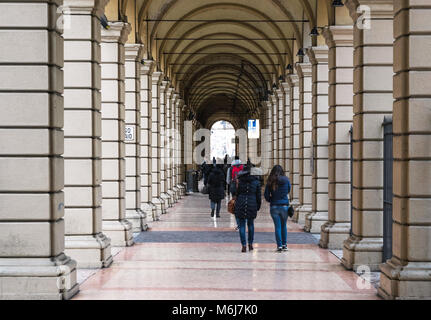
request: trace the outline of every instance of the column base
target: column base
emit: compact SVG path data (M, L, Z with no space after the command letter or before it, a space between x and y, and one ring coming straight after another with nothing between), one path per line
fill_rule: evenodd
M143 211L139 209L136 209L132 210L126 210L126 218L132 225L132 232L139 232L144 231L148 228L146 221L146 213Z
M171 195L170 196L169 191L165 192L164 191L161 195L161 197L165 202L165 207L168 208L173 207L173 199ZM165 212L166 214L166 211Z
M186 194L187 187L187 183L186 182L182 182L179 186L179 187L181 191L182 196L185 196Z
M181 193L180 189L176 186L175 185L172 189L175 195L175 203L177 203L181 198Z
M111 239L111 246L118 247L125 247L130 246L134 244L133 235L132 225L129 221L124 219L125 220L102 220L102 229L105 234Z
M167 208L171 207L171 200L168 194L163 192L163 193L160 194L160 198L163 203L162 208L162 214L166 214L167 212Z
M295 209L296 219L296 221L295 222L302 225L305 225L305 219L306 215L310 214L312 210L312 209L311 205L304 205Z
M153 209L153 221L159 221L162 214L163 214L164 202L164 201L159 198L153 198L151 201L152 205L154 206Z
M379 271L379 267L382 261L383 242L383 238L360 238L353 235L344 242L342 263L344 267L350 270L357 270L358 267L365 265L369 267L371 271Z
M296 210L299 206L300 205L298 200L296 199L295 199L290 202L290 206L292 206L294 210L294 214L292 218L292 221L296 223L297 223L298 219L298 214Z
M384 299L399 300L415 299L426 300L431 300L431 262L409 262L405 265L402 265L400 261L394 257L385 263L380 265L381 274L380 279L380 285L378 289L378 295Z
M167 192L167 193L171 199L171 205L172 203L171 207L173 207L173 205L177 202L176 195L173 189L169 189Z
M343 248L344 241L349 237L350 233L350 223L335 223L329 221L322 225L321 230L321 238L319 244L320 248L339 250Z
M320 233L322 225L326 223L328 220L328 212L312 212L305 216L305 222L304 231L312 233Z
M113 258L111 254L111 240L102 233L98 233L94 235L65 235L65 254L73 258L77 263L77 268L91 268L89 269L98 268L109 267L113 261Z
M53 258L0 258L0 300L66 300L72 298L79 290L76 273L76 262L63 253Z

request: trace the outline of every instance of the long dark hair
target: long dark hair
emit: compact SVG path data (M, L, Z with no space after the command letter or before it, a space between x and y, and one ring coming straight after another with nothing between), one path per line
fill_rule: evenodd
M285 176L285 174L283 168L279 165L275 165L272 169L268 178L268 182L267 183L272 190L275 191L278 187L278 178L281 176Z

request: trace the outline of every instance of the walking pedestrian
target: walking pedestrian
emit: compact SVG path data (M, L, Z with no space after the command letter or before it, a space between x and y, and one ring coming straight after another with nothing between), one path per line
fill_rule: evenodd
M275 237L277 245L277 252L287 251L287 225L289 202L288 194L289 194L291 187L290 181L285 175L283 168L279 165L275 165L272 169L268 179L264 194L265 200L270 203L270 213L274 223L275 233Z
M222 169L220 168L214 163L213 168L210 173L208 179L208 186L209 196L211 208L211 217L214 217L214 212L216 209L216 217L219 218L220 216L221 201L223 200L225 196L224 185L225 181L225 177Z
M246 224L248 229L248 246L250 251L253 250L254 232L254 221L261 206L261 190L260 183L257 177L250 174L250 168L246 167L242 171L238 173L237 182L233 183L232 191L236 198L234 211L239 229L240 238L242 246L242 252L246 252L247 247L246 230Z

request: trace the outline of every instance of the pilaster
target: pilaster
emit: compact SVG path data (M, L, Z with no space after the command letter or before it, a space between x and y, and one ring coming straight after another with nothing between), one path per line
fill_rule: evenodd
M76 260L79 268L94 268L107 267L112 263L111 246L111 241L102 231L102 193L101 186L102 182L101 141L101 71L100 67L101 57L100 48L101 34L100 15L102 14L107 1L97 1L87 0L79 1L65 0L63 10L66 21L70 21L70 26L64 30L64 112L65 206L65 252Z
M56 25L56 21L49 18L62 5L62 1L46 1L35 2L30 5L27 1L4 2L0 3L0 11L4 13L0 25L0 43L1 51L0 74L0 254L0 300L13 299L70 299L79 289L76 279L76 262L64 254L64 161L62 155L64 150L63 115L63 100L61 95L63 91L63 39ZM38 19L31 20L33 15L38 15Z
M299 206L299 79L297 74L291 74L287 77L290 88L290 152L289 159L291 159L289 166L290 177L291 187L291 195L290 200L291 205L295 208ZM297 214L292 218L297 221Z
M299 200L300 206L296 209L297 223L304 225L306 215L312 212L312 194L311 190L312 186L311 171L310 165L311 163L311 144L312 122L312 69L310 63L298 63L296 67L299 79Z
M161 185L161 156L160 139L161 141L160 132L160 87L163 76L162 72L157 71L152 73L152 82L151 91L152 93L151 132L152 177L152 203L156 205L158 216L165 213L168 205L161 196L162 192Z
M304 230L313 233L320 233L321 227L328 219L328 91L329 87L328 82L328 46L322 46L320 47L311 47L306 51L312 64L312 145L312 212L306 216L305 226Z
M147 214L151 215L151 210L142 210L141 199L141 131L141 98L140 94L141 82L141 62L145 47L141 44L125 44L125 129L126 133L125 140L126 168L126 219L132 223L133 228L133 232L139 232L147 230Z
M141 98L141 121L140 125L141 129L141 200L142 210L146 212L151 212L151 217L153 221L159 220L159 216L156 205L152 203L152 146L151 148L152 139L152 76L155 66L155 62L151 60L141 60L141 86L140 90Z
M431 43L431 27L430 23L431 3L424 1L394 1L394 72L394 95L395 101L393 105L393 153L394 157L393 170L393 239L392 258L380 266L381 274L378 294L387 299L431 299L431 251L430 247L431 231L431 217L430 213L431 201L431 125L431 64L428 49Z
M341 249L350 232L350 186L351 182L350 175L350 130L353 118L353 26L331 26L324 29L323 34L329 49L329 83L328 146L329 153L328 158L329 168L328 177L329 184L328 193L329 200L328 207L328 221L321 227L321 239L319 245L324 248L335 249Z
M125 83L125 51L124 46L131 29L129 23L119 22L110 22L108 31L103 28L101 34L101 69L102 139L102 197L103 201L102 212L102 229L111 240L112 246L125 247L133 244L133 238L132 225L125 217L126 210L125 205L125 181L126 177L125 160Z

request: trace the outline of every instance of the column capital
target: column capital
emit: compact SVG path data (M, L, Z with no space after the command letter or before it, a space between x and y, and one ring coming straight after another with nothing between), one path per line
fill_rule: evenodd
M312 65L321 64L327 64L328 62L328 56L329 48L326 46L314 46L316 47L311 47L307 50L307 54L309 57L310 61Z
M174 97L174 87L170 85L169 86L167 89L167 94L172 100Z
M344 25L342 26L330 26L324 28L322 33L329 48L334 47L340 46L347 47L353 47L353 25Z
M141 75L152 75L153 71L154 71L155 63L153 60L141 60L141 65L142 63L141 70Z
M277 95L279 100L283 99L284 91L284 89L282 85L280 83L280 88L276 90Z
M157 72L153 72L152 77L152 84L155 85L160 85L160 84L162 81L163 73L159 71L155 71Z
M295 66L297 70L299 78L300 77L311 77L312 73L312 67L311 63L297 63Z
M146 47L142 44L132 44L126 43L125 46L125 59L128 60L132 60L140 62L142 60L144 52L144 47Z
M63 0L63 14L93 14L99 18L103 15L105 7L110 0Z
M128 38L128 36L131 30L131 26L129 23L121 22L109 22L109 29L101 28L101 38L103 42L117 42L123 44L125 44Z
M160 87L161 93L163 93L167 92L168 88L169 88L170 82L166 80L162 80L160 83Z
M269 97L271 97L271 101L273 105L277 105L277 101L278 95L276 93L278 89L273 91L275 91L275 92L274 94Z
M283 88L285 93L288 93L290 88L290 86L288 82L282 82L281 85Z
M367 12L368 16L367 18L376 19L393 19L394 12L393 11L394 6L393 4L394 0L346 0L345 5L349 11L349 13L355 23L364 13L364 10L358 10L358 6L366 6L370 8L369 12Z
M289 87L293 87L298 86L299 82L299 78L297 74L289 74L287 77L287 81L289 85Z

